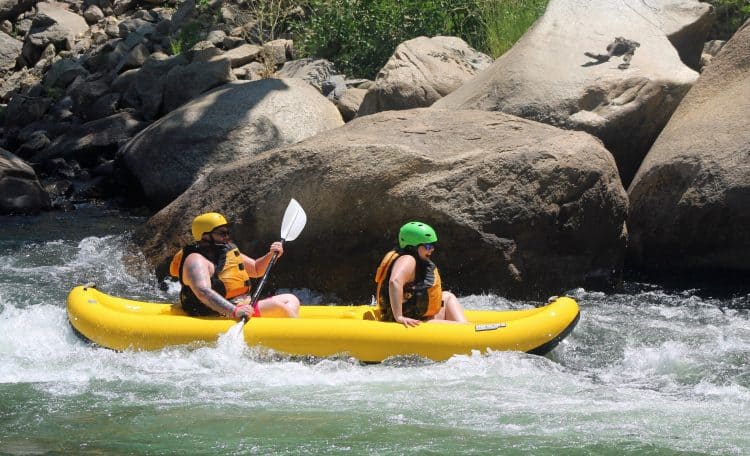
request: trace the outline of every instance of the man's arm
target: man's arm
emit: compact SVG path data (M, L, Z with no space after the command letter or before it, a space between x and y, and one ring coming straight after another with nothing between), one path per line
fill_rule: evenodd
M242 258L245 265L245 268L249 276L253 278L261 277L265 272L275 252L279 254L277 258L283 256L283 247L282 243L277 241L277 242L272 243L267 254L257 259L253 259L242 253Z
M231 316L235 308L235 306L218 293L211 288L210 272L207 261L197 254L191 254L185 261L183 267L183 280L185 285L189 286L198 299L209 308L223 315Z

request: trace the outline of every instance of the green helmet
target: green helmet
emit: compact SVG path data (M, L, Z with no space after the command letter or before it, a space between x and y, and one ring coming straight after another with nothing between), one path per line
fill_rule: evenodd
M400 228L399 235L399 244L401 248L405 248L407 246L417 246L421 244L432 243L438 240L437 236L433 228L423 222L415 221L407 223Z

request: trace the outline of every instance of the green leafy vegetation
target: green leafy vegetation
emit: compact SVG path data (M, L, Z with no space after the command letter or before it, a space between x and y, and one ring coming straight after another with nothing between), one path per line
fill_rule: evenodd
M45 87L46 96L50 98L55 102L56 102L62 99L65 94L64 90L60 88L54 87Z
M728 40L740 26L750 18L750 0L708 0L708 2L714 6L716 14L716 20L709 34L708 39Z
M184 26L181 30L177 38L173 38L170 42L170 50L173 56L189 50L197 43L201 40L202 33L200 23L193 21Z
M460 37L476 49L496 58L508 51L545 10L549 0L261 0L244 0L242 9L254 20L254 27L247 29L247 39L261 43L281 37L293 38L299 56L319 57L333 61L341 72L354 77L374 78L400 43L419 36L447 35ZM717 20L708 38L727 40L750 16L750 0L708 0L716 9ZM187 25L171 43L171 51L175 55L188 50L200 39L200 31L194 22ZM209 9L210 0L195 0L200 15L205 15Z
M246 0L245 4L251 15L255 20L256 24L251 33L251 39L262 43L262 42L274 40L288 30L289 23L297 19L299 15L303 10L300 4L305 5L308 3L291 0Z
M484 43L476 43L487 53L495 58L508 51L526 31L545 11L548 0L477 0L481 5L480 9L484 28Z
M316 56L332 60L340 70L350 75L372 78L392 54L396 46L402 42L420 36L448 35L461 37L473 47L494 57L499 56L509 48L543 12L548 0L307 0L304 7L305 13L301 18L291 21L290 28L294 36L295 42L302 55Z

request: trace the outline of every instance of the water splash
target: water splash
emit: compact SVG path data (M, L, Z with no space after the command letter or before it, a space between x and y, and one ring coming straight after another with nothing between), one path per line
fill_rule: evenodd
M109 292L138 298L175 300L179 289L173 282L163 290L143 260L130 254L129 238L120 225L105 235L75 231L75 236L0 242L0 261L8 265L0 274L0 406L12 416L0 426L0 452L21 448L79 453L85 441L92 452L117 452L105 442L91 440L90 435L115 435L125 452L212 452L226 441L230 451L293 454L303 448L309 453L379 452L464 452L468 441L476 453L562 454L572 450L597 454L746 454L750 449L750 370L750 326L745 295L728 299L707 298L690 289L672 293L654 286L634 285L628 293L606 294L577 289L570 292L581 303L582 317L574 332L547 357L508 352L456 356L442 363L406 358L393 359L378 365L363 365L345 355L325 359L295 358L246 345L238 323L211 346L174 347L154 352L117 352L91 346L76 337L68 323L63 301L70 287L93 279ZM535 303L510 301L490 294L462 297L465 307L487 309L522 308ZM153 429L162 429L157 446L146 448L142 435L154 435Z

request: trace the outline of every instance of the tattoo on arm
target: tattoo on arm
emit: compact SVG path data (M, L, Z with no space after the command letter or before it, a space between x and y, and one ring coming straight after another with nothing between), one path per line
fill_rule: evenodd
M235 306L211 288L211 284L210 279L206 273L205 268L201 264L192 263L186 266L186 274L187 281L193 292L201 302L213 310L224 315L230 315L234 310Z
M235 308L236 307L215 291L209 287L209 288L200 288L200 296L197 290L195 290L196 294L200 298L203 303L213 310L223 315L231 315Z

